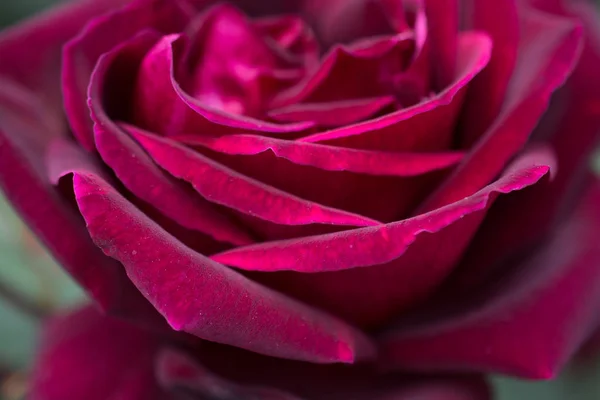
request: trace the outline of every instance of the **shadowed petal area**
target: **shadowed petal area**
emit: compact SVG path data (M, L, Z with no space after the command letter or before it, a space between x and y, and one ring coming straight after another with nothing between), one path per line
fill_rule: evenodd
M72 38L63 48L62 71L62 84L65 110L74 135L83 147L90 151L94 150L94 144L92 126L86 102L87 87L94 67L100 56L143 29L155 29L164 33L174 32L184 28L190 17L189 10L182 6L182 2L178 0L153 0L145 1L135 0L123 8L98 18L91 20L85 28L77 35Z
M46 324L41 340L41 344L32 376L31 389L27 399L36 400L105 400L109 399L146 400L167 400L176 399L159 387L154 376L154 360L159 340L148 333L119 320L103 316L94 308L88 307L67 315L56 317Z
M332 317L310 308L262 286L184 246L127 201L103 180L91 173L81 173L74 176L74 187L78 204L93 240L108 255L120 261L134 284L176 330L182 330L204 339L232 345L273 356L322 363L340 362L351 363L356 359L372 356L374 351L368 339L359 332Z
M6 30L0 36L0 72L0 145L0 187L23 219L61 265L84 289L97 304L108 312L145 322L159 316L133 286L118 263L103 255L89 238L80 216L72 204L69 194L54 186L47 172L57 160L50 150L63 141L66 130L61 112L56 108L60 106L60 57L56 57L62 45L78 31L89 18L110 8L119 2L95 1L84 1L64 6L37 17L17 27Z
M419 319L424 322L392 329L382 336L381 341L387 362L391 367L414 370L471 370L510 374L526 378L547 379L554 377L598 324L599 317L597 312L600 306L600 249L597 240L600 223L600 184L596 181L570 219L556 231L552 239L529 257L519 262L506 265L504 277L498 277L493 287L482 287L465 298L467 305L460 305L443 315L422 313Z
M457 40L459 20L459 0L424 0L424 6L427 18L428 34L431 45L431 63L433 64L434 76L434 83L437 91L443 90L447 85L451 84L454 78L457 56Z
M113 170L119 179L134 195L156 207L166 216L186 228L207 234L216 240L238 245L253 243L251 238L229 218L221 213L210 203L201 197L191 189L162 171L138 144L115 124L106 114L103 107L105 90L104 83L107 74L114 70L121 72L135 67L135 61L149 49L157 39L157 34L145 32L102 56L93 72L89 89L89 102L94 128L95 147L105 163ZM108 97L116 96L109 93ZM117 91L123 86L119 85Z
M290 225L302 225L316 223L323 224L357 226L370 226L378 224L374 220L354 214L334 209L304 200L240 174L214 161L171 140L162 138L129 126L128 131L160 166L176 177L190 182L201 195L212 202L226 206L243 213L276 223Z
M318 366L295 366L285 362L256 363L244 365L244 361L232 368L247 372L246 376L241 378L243 384L223 378L188 355L173 349L166 349L159 354L157 365L157 375L160 382L173 393L188 393L213 400L253 399L262 400L414 400L489 400L492 395L485 381L478 377L456 377L374 376L373 371L357 370L324 369ZM250 369L260 371L258 375ZM226 352L220 356L227 356Z
M395 103L395 98L391 96L382 96L373 98L346 100L316 103L306 103L294 104L289 106L271 110L268 114L270 118L282 122L289 122L312 121L319 127L335 127L342 126L359 122L380 112L391 106Z
M546 175L553 163L553 156L537 148L517 159L499 180L471 196L438 210L403 221L371 227L330 234L283 241L276 241L241 247L211 256L214 260L243 270L268 272L251 274L253 278L361 325L376 325L395 315L430 294L447 275L458 260L497 194L520 190L533 184Z
M316 142L354 148L394 151L432 151L446 149L450 146L455 126L455 122L461 109L466 87L469 83L487 64L491 53L492 43L487 35L478 33L460 33L458 39L457 69L452 83L438 94L413 106L377 118L352 125L306 136L298 140L305 142Z
M499 114L506 96L506 92L516 63L519 40L519 22L517 4L515 0L498 1L494 0L466 0L462 6L472 10L471 17L467 22L467 28L486 32L492 40L493 44L492 56L488 65L473 81L470 85L461 120L461 128L460 132L461 146L470 147L487 129Z
M264 387L243 386L219 377L197 363L192 359L184 354L171 349L165 349L159 354L157 362L157 378L163 387L174 393L192 393L195 398L217 400L249 399L266 400L301 400L300 398L278 390Z
M418 210L424 212L435 209L469 195L478 190L492 180L502 169L508 160L525 145L540 118L546 110L552 93L565 82L575 66L580 54L582 42L582 27L574 25L572 20L529 9L521 15L521 37L518 60L500 116L474 146L472 150L450 177Z

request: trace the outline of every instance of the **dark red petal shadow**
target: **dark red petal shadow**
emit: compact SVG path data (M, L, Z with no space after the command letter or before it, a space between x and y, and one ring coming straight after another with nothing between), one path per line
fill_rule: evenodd
M54 318L46 324L41 340L41 344L32 375L31 388L27 398L33 400L102 400L113 399L142 400L166 400L174 399L159 387L154 376L154 358L159 344L155 337L124 322L103 316L91 306L70 314Z
M506 91L515 67L519 42L519 25L517 1L513 0L498 1L494 0L468 0L462 4L471 12L467 28L487 32L493 43L492 55L489 63L486 67L473 81L470 85L460 123L460 144L462 148L469 148L485 132L499 114L506 96Z
M540 118L546 110L553 91L563 84L571 73L579 57L582 41L582 28L574 25L572 20L553 16L530 9L521 16L521 39L517 63L503 107L503 111L494 123L475 145L452 175L420 208L421 213L432 210L462 198L478 190L492 180L512 157L524 146Z
M362 325L376 326L429 295L449 273L458 260L497 194L520 190L537 182L549 171L554 159L546 152L537 150L524 155L513 164L499 180L466 199L429 213L400 222L330 234L283 241L269 242L242 247L214 255L210 258L227 265L254 272L251 277Z
M48 165L55 161L51 153L51 148L65 140L63 136L66 130L62 116L56 107L60 105L59 70L60 47L81 28L88 19L118 3L93 0L71 4L48 13L6 31L0 35L0 69L5 76L1 77L0 94L0 186L9 200L25 221L58 261L99 305L108 312L138 320L148 318L153 321L158 315L127 279L120 265L102 254L89 238L83 222L67 197L52 185L47 175Z
M89 172L75 174L73 181L77 201L93 240L106 254L122 262L130 279L165 318L174 329L190 333L204 339L232 345L272 356L322 363L342 362L351 363L358 359L373 356L374 349L364 335L342 322L260 285L186 247L171 236L121 196L101 178Z
M423 323L391 329L381 339L387 363L392 367L403 369L437 371L473 370L509 374L527 378L548 379L554 377L598 324L600 301L600 249L597 240L600 223L600 183L596 182L569 221L556 231L553 238L531 257L516 264L506 265L511 272L494 287L481 287L479 291L470 291L476 298L470 298L467 305L447 314L428 318L425 312L421 317Z
M115 173L119 179L134 195L156 207L162 213L183 227L210 235L216 240L238 245L253 243L252 239L232 221L215 209L213 205L199 196L190 188L179 182L160 169L146 153L124 132L109 118L104 109L105 97L109 97L108 103L115 97L127 98L118 92L125 85L109 77L113 70L115 75L137 68L137 62L159 37L155 33L145 32L123 43L101 57L92 74L89 90L89 104L94 127L95 146L103 160ZM114 86L118 90L105 96L105 91L110 91ZM111 86L106 88L108 82Z
M318 376L320 367L312 366L314 370L306 374L306 368L289 371L282 379L304 383L299 390L303 399L310 400L417 400L490 400L491 393L485 382L477 377L406 377L360 376L360 371L348 371L346 375L322 371L330 380L325 385ZM251 384L242 385L234 381L230 381L218 376L189 356L173 349L167 349L160 353L157 368L159 380L174 392L178 389L182 392L191 393L213 399L223 399L292 400L301 400L296 395L266 386ZM255 365L261 370L263 380L272 381L276 386L285 386L276 376L285 374L262 369L260 365Z
M62 73L62 82L65 110L74 135L83 147L90 151L94 151L94 144L92 126L86 102L87 89L93 68L101 55L142 30L151 28L165 33L178 31L184 28L190 17L189 10L185 8L180 0L135 0L123 8L92 20L88 24L79 34L71 39L63 48Z

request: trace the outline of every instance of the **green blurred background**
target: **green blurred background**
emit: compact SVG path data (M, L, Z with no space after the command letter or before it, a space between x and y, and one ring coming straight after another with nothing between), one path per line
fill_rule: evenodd
M26 300L22 307L40 310L57 310L73 306L85 300L83 293L57 266L15 214L0 194L0 400L13 400L22 399L27 382L27 372L34 353L38 334L39 321L4 299L10 298L15 291ZM600 400L600 360L583 366L573 367L564 372L560 379L550 382L528 382L500 377L493 378L499 400ZM62 0L0 0L0 29L50 5Z

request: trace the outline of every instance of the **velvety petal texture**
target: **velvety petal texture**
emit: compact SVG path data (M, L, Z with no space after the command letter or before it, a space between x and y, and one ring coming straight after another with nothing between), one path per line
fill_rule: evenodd
M594 234L600 221L598 205L600 198L600 185L596 181L586 194L569 220L557 230L551 239L540 249L517 265L507 265L509 274L488 288L479 288L468 305L458 305L443 315L436 315L415 326L400 326L382 336L383 353L390 364L396 367L426 370L463 369L513 374L529 378L546 379L553 378L576 350L592 333L598 323L600 302L600 251Z
M594 242L600 222L600 189L589 163L600 133L600 19L588 1L536 0L231 0L77 0L0 33L0 187L30 227L97 305L50 321L41 343L31 393L33 400L126 399L386 400L397 399L486 400L492 396L482 374L497 373L544 380L557 374L600 327L600 248Z

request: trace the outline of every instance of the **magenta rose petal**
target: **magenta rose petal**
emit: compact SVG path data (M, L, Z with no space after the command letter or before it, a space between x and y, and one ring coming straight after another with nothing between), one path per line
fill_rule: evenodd
M248 271L254 279L309 303L314 304L361 326L376 327L425 298L446 278L458 261L497 194L520 190L535 183L545 175L553 163L553 158L546 152L537 149L520 158L499 180L472 196L443 208L400 222L324 235L281 241L275 241L242 247L210 256L218 262ZM351 304L347 298L356 299Z
M227 217L221 214L208 202L161 170L143 150L107 116L103 108L104 98L103 90L105 77L109 68L122 69L124 65L113 65L118 63L138 59L137 52L142 54L156 41L156 35L147 33L135 37L102 56L92 74L89 90L89 103L94 124L95 145L104 162L111 167L119 179L133 194L157 208L165 215L184 227L211 235L214 239L237 245L252 243L252 239Z
M455 122L461 107L466 88L469 83L487 64L491 53L492 43L487 35L476 33L460 33L458 39L457 68L453 83L437 95L414 106L390 113L384 116L352 125L306 136L298 140L307 142L320 143L356 148L395 151L430 151L447 149L450 145L455 126Z
M328 171L345 171L380 176L388 175L405 177L418 175L449 167L459 162L463 156L463 152L427 153L401 153L350 149L319 144L285 140L254 135L228 135L216 138L183 136L172 138L185 144L202 146L217 152L232 155L254 155L269 151L296 164L312 166Z
M511 80L511 85L500 116L475 145L473 149L454 172L452 176L421 205L420 212L429 211L462 198L478 190L496 176L511 157L524 146L535 126L546 109L551 95L570 75L579 57L582 41L582 28L573 24L572 20L553 16L532 10L523 16L521 46L515 74Z
M48 174L48 165L57 161L51 151L57 144L66 140L63 133L66 128L60 111L59 58L50 56L59 53L62 45L80 29L86 20L117 5L119 1L83 1L76 4L69 4L39 16L16 28L7 30L0 35L0 70L2 74L0 89L0 186L8 199L27 224L62 266L84 289L91 298L105 311L137 320L152 319L158 315L127 279L119 264L102 254L89 238L79 215L73 207L68 197L53 185Z
M473 370L509 374L527 378L546 379L554 377L597 325L599 319L597 311L600 306L600 251L596 240L600 217L598 205L600 201L600 184L596 182L570 219L538 253L516 265L513 273L498 282L498 288L481 288L482 298L470 302L469 306L445 317L435 317L424 323L413 327L408 326L387 332L381 339L387 361L391 367L414 370Z
M318 144L263 137L256 135L237 135L233 134L218 138L195 135L176 136L171 139L190 145L212 159L246 176L296 196L325 206L350 212L385 222L395 221L406 216L462 157L459 152L416 153L358 150ZM298 231L268 232L263 238L271 240L295 237ZM323 231L312 230L300 232L303 236L327 233Z
M284 91L274 98L271 107L279 108L301 103L327 102L353 99L377 97L389 94L390 88L393 84L393 74L401 73L409 64L415 49L415 35L411 32L407 32L393 36L367 40L346 46L336 46L325 55L318 68L304 80Z
M318 103L304 103L296 104L272 110L268 113L269 117L277 121L286 122L313 121L318 127L334 127L346 125L359 122L370 117L388 107L394 105L396 101L394 97L390 96L381 96L383 97L339 101Z
M65 46L63 50L62 81L65 110L74 135L83 147L90 151L94 150L94 144L92 126L86 102L87 87L94 65L102 54L127 39L141 30L153 28L165 32L172 32L178 29L182 29L189 20L190 15L179 0L152 0L148 1L135 1L123 8L112 12L100 18L95 19L76 36L71 39Z
M533 185L548 173L553 162L552 157L543 150L535 150L518 159L499 180L471 196L442 208L402 221L370 227L325 235L282 241L269 242L240 247L217 254L210 257L219 262L239 268L260 271L274 271L289 270L312 273L317 272L337 271L386 263L401 256L415 241L422 232L435 233L468 215L487 208L491 199L499 193L509 193Z
M373 355L373 348L365 336L342 322L253 282L233 271L193 251L176 240L121 196L103 180L91 174L82 173L74 175L74 187L78 204L93 240L106 254L122 263L130 279L165 318L174 329L190 333L204 339L232 345L272 356L322 363L341 362L348 363ZM227 318L223 318L225 309Z
M461 143L464 147L471 146L483 134L500 112L516 62L519 43L519 23L517 1L475 0L470 0L472 15L468 22L469 27L489 33L494 44L490 61L486 68L476 77L470 85L461 125L460 135Z
M457 42L459 18L459 7L458 0L425 0L424 3L427 20L428 35L431 46L431 61L434 66L435 82L438 91L442 90L454 80L457 55Z
M598 106L600 102L600 82L597 78L597 67L600 63L600 37L598 11L592 7L587 7L581 4L569 9L555 1L548 11L561 15L578 17L583 24L587 34L580 60L563 88L556 93L547 111L532 135L532 141L548 141L556 153L560 171L549 184L541 185L519 194L514 201L506 202L501 200L495 206L476 237L469 253L457 274L453 287L457 290L465 290L494 273L495 267L502 265L498 261L533 244L552 229L569 214L590 176L589 161L600 135L600 114ZM515 219L505 220L507 214L515 215ZM577 132L577 140L573 140L573 132ZM485 244L494 243L493 247Z
M347 212L337 210L304 200L252 179L246 177L216 162L173 141L156 136L130 126L127 130L160 166L176 177L190 182L201 195L212 202L226 206L242 213L254 216L274 223L288 225L302 225L314 223L353 226L367 226L378 225L377 221Z
M180 134L184 132L204 132L208 134L227 133L243 130L277 133L296 132L304 130L314 125L312 122L307 122L288 124L276 124L213 108L195 99L180 86L175 73L176 64L182 56L185 47L189 45L182 36L173 34L166 36L151 49L142 62L137 78L137 88L135 94L135 120L141 127L150 127L166 135Z
M34 400L96 400L117 399L140 400L166 400L172 398L158 385L154 376L153 363L158 343L153 336L122 321L104 316L90 306L70 314L54 318L47 323L41 339L41 346L32 376L30 392L28 398Z

